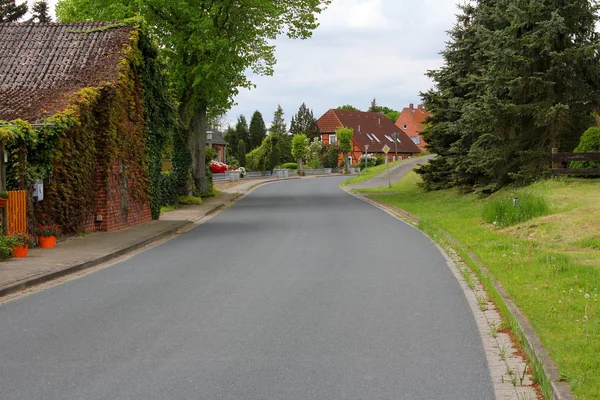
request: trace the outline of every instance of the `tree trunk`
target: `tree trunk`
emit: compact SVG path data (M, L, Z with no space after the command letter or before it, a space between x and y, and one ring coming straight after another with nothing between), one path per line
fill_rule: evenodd
M346 169L346 173L349 174L350 172L351 165L350 164L349 159L347 154L344 154L344 157Z
M192 122L192 133L190 141L190 145L193 156L193 177L197 194L207 194L209 191L209 186L206 174L206 164L205 160L206 154L207 124L207 105L201 105L195 109Z
M298 166L298 170L299 176L304 176L304 170L303 165L302 158L298 158L297 161Z

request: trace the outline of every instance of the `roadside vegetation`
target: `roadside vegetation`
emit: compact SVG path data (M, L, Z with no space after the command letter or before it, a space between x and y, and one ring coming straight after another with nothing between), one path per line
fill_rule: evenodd
M386 171L387 171L387 167L385 163L378 165L373 167L369 166L366 170L366 172L363 168L360 174L349 179L342 184L343 186L357 184L363 182L376 176ZM407 160L398 160L389 164L390 168L391 168Z
M523 189L506 188L485 199L473 194L459 194L455 188L428 192L418 185L422 179L413 172L391 187L360 191L364 193L376 192L373 197L403 209L421 218L420 227L433 238L441 240L439 228L445 230L482 261L493 275L506 289L510 296L527 317L557 365L562 378L568 381L577 399L600 399L600 312L598 301L600 286L600 191L599 181L590 179L543 180ZM519 205L515 208L513 198L519 198Z

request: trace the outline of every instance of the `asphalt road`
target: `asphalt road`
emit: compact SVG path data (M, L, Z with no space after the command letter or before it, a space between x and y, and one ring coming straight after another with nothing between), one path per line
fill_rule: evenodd
M147 399L250 399L297 400L404 399L485 400L494 398L486 359L475 322L461 290L438 251L423 235L379 210L339 190L340 178L285 181L260 188L230 209L188 233L115 266L0 306L0 399Z

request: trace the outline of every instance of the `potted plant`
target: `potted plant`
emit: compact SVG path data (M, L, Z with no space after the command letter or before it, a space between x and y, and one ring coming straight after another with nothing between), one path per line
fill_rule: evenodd
M27 233L18 233L12 234L9 237L12 242L11 247L13 250L13 256L16 258L22 258L27 256L28 250L31 247L35 244L35 240L33 236Z
M57 236L61 234L61 230L57 225L53 224L43 225L39 226L36 232L38 236L39 244L41 248L54 248L56 243Z
M0 208L4 208L7 205L9 196L7 192L5 191L0 191Z

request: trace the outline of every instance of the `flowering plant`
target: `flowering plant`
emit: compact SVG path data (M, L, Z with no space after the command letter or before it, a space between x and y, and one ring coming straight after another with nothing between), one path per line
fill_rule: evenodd
M37 228L36 232L38 236L58 236L61 234L61 230L57 225L53 224L49 224L45 225L42 225Z
M235 171L239 172L241 177L244 177L246 174L247 173L246 168L242 167L240 167Z
M213 174L218 173L225 173L228 169L228 165L217 161L212 161L210 165L210 169Z
M33 236L27 233L14 233L16 234L11 234L9 237L15 247L24 247L28 246L30 247L34 246L35 242L35 240Z

